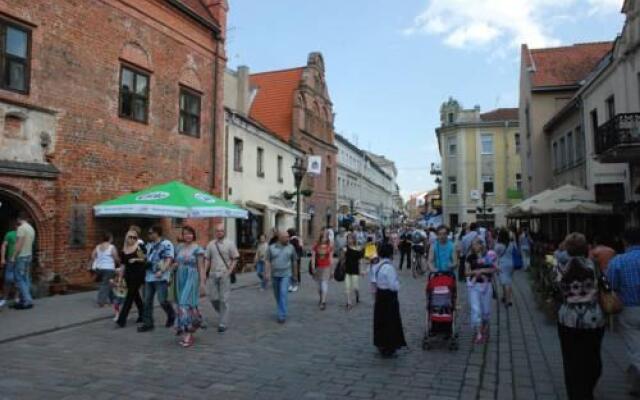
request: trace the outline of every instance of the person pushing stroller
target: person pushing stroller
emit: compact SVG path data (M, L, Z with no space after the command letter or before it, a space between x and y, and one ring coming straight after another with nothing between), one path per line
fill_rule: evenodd
M423 349L428 350L431 346L431 340L441 334L448 343L450 350L458 349L455 319L457 295L455 271L457 264L457 256L453 242L449 238L449 231L446 226L442 225L437 228L437 240L430 246L428 258L429 277L426 288L427 309L425 321L425 335L423 341Z

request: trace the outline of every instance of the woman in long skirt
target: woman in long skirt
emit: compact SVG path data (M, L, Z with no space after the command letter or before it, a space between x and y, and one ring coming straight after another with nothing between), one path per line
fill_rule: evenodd
M182 229L183 244L176 249L176 261L177 267L175 275L175 284L177 307L177 312L176 327L178 334L182 336L180 343L183 347L189 347L193 345L194 341L193 334L202 324L202 317L198 307L200 296L205 294L205 289L204 285L206 277L204 262L204 249L196 243L196 234L194 228L185 225Z
M391 260L393 256L393 246L389 243L385 243L381 245L378 253L380 257L377 263L373 264L369 272L369 276L372 287L375 292L374 321L374 344L378 349L383 357L391 357L398 349L406 346L403 330L398 299L399 283L397 274L394 266Z

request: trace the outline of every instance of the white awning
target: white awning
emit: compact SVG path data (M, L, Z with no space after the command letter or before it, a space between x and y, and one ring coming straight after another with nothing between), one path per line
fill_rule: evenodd
M250 200L245 203L247 207L252 207L274 211L294 215L296 214L296 210L266 202L264 203Z
M252 214L258 216L262 216L263 214L263 212L262 211L257 209L253 207L247 206L244 207Z
M360 211L358 211L354 214L356 215L360 215L366 219L369 219L374 221L378 221L380 220L378 217L368 213Z

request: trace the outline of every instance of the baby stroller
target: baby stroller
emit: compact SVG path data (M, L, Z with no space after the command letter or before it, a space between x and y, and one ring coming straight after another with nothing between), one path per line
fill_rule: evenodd
M456 306L457 296L455 275L451 272L438 272L429 274L426 290L427 304L427 308L425 328L425 334L422 345L423 350L430 350L433 342L439 339L448 343L449 350L458 350L458 335L456 325Z

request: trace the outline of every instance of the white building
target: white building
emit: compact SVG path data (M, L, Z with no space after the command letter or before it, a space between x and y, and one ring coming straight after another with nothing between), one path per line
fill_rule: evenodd
M370 224L385 226L391 224L399 214L401 205L397 200L399 189L395 179L397 171L393 162L381 156L375 155L362 150L340 135L336 134L335 141L338 148L338 171L337 175L338 185L338 202L337 206L339 219L351 216L356 220L364 220ZM379 165L376 161L382 162L383 166Z
M303 157L304 153L278 137L249 117L249 112L255 92L249 85L249 68L240 66L237 71L226 71L224 85L226 162L226 183L228 200L248 209L250 213L250 219L230 221L227 226L228 237L236 240L239 248L252 248L260 233L268 234L273 228L286 229L295 227L295 217L296 209L294 200L289 200L287 194L295 193L295 184L291 167L297 157Z

